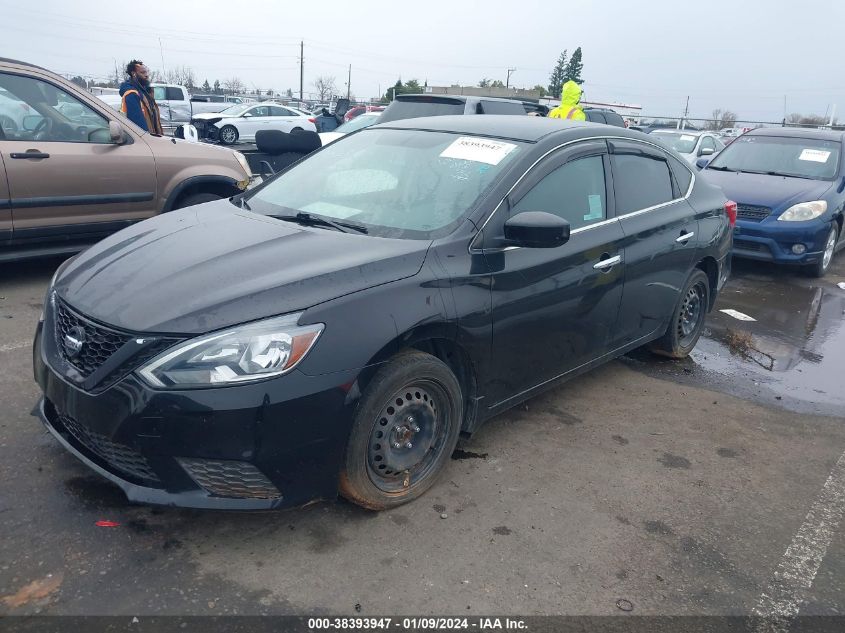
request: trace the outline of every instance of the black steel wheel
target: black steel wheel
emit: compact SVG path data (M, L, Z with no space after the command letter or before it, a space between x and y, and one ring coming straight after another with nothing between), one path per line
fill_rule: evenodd
M463 407L460 385L449 367L433 356L417 351L409 351L399 355L378 372L365 391L355 418L340 479L340 491L346 498L367 508L379 510L397 506L419 497L432 485L453 452L459 434Z
M650 347L655 353L677 359L686 358L695 346L703 330L706 315L710 305L710 286L708 277L703 271L696 269L690 276L684 287L666 333L659 339L653 342Z

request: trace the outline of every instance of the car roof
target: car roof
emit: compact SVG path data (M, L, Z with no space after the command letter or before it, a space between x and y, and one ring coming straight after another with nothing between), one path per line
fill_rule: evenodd
M0 57L0 63L12 64L16 65L25 66L42 70L48 70L44 68L31 63L10 58Z
M781 137L800 138L836 141L843 141L845 134L841 131L804 128L770 127L772 128L756 128L745 133L745 135Z
M450 115L396 120L373 126L368 129L411 129L504 138L533 143L556 132L582 130L596 130L600 124L587 122L552 119L541 117L506 115ZM603 126L608 135L629 137L642 140L644 136L640 133L616 126Z
M516 99L470 95L436 94L431 93L419 94L416 93L412 94L399 94L394 98L399 101L418 98L433 99L431 98L442 99L448 99L465 102L470 99L482 99L486 101L491 101L513 103L522 104L522 100Z
M696 136L699 136L705 134L713 134L713 132L704 130L690 130L686 129L666 128L657 128L650 133L655 134L663 134L672 133Z

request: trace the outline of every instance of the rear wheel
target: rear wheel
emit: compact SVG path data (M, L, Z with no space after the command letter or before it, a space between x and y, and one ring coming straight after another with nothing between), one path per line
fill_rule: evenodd
M667 331L662 337L650 345L651 352L676 359L686 358L695 346L703 329L710 298L709 279L703 271L696 269L687 280Z
M463 408L460 385L449 367L431 355L416 351L409 351L398 355L378 372L364 393L355 418L340 476L340 492L347 499L369 509L380 510L399 506L421 496L434 482L448 461L458 439Z
M219 138L220 142L226 145L234 144L238 140L239 136L238 130L234 126L230 125L225 125L219 132Z
M826 241L824 250L818 262L809 266L808 271L811 276L819 278L823 277L827 272L830 266L834 253L838 239L839 232L837 223L834 220Z

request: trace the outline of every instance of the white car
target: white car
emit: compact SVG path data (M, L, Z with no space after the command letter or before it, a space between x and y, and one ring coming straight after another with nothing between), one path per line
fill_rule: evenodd
M279 130L287 133L297 129L303 130L316 131L313 119L302 112L273 103L265 102L256 104L235 105L216 113L201 113L192 117L191 123L197 128L200 138L218 140L223 144L230 145L240 141L254 141L256 132L260 130Z
M687 130L659 129L653 131L650 135L677 152L690 164L694 165L699 158L716 154L726 147L716 133Z
M382 114L381 110L376 112L366 112L347 122L342 124L330 132L325 132L319 133L322 145L324 146L347 134L370 126L376 123Z

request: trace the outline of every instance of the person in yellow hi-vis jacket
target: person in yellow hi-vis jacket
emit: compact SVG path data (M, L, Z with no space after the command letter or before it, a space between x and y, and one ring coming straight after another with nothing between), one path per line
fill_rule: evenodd
M579 85L575 82L571 80L563 84L561 95L561 104L557 107L550 111L548 117L553 118L581 121L586 121L586 116L580 104L582 91Z
M163 134L159 111L158 107L154 99L149 80L149 72L144 63L133 59L127 66L125 71L128 79L120 85L119 91L122 98L120 111L131 121L149 133L159 135Z

